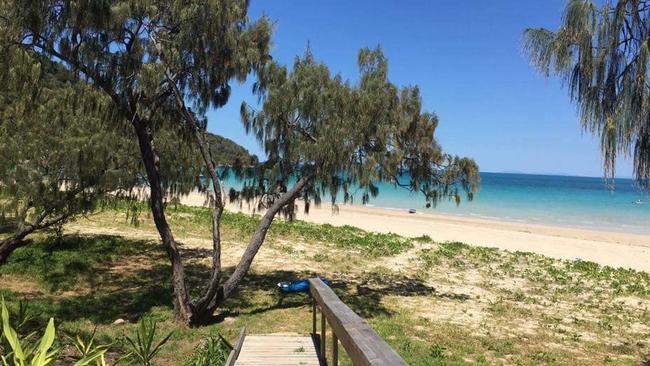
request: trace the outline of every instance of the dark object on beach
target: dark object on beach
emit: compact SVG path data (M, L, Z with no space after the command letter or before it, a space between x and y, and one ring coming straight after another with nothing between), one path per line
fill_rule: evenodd
M279 282L277 285L281 293L304 292L309 292L309 281L306 279L300 280L289 282ZM331 282L321 277L319 278L328 286Z
M407 211L411 214L415 214L416 213L416 209L412 208Z

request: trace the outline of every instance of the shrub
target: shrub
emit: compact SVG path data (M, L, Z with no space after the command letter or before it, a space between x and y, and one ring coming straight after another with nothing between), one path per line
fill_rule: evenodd
M146 366L150 366L153 359L161 348L169 339L172 336L173 332L171 332L164 337L157 343L153 342L156 335L157 327L157 323L155 320L148 318L142 318L136 331L135 339L127 336L125 338L130 351L124 358L126 359L130 359L139 365Z
M196 347L190 359L186 362L184 366L220 366L225 364L229 355L231 348L225 340L219 335L215 336L211 336L207 338Z

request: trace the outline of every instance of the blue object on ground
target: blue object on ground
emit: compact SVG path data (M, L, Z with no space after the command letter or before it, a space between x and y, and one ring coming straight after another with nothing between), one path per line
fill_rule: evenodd
M309 281L306 279L300 280L289 282L281 282L277 284L278 288L279 288L280 292L284 293L301 292L309 292ZM331 282L324 278L320 277L321 280L328 286Z

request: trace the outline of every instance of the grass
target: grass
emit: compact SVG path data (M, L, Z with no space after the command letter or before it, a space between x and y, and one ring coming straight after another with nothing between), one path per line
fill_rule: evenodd
M333 288L344 302L369 321L376 331L412 365L609 365L638 365L650 351L650 278L647 273L607 267L584 261L560 261L530 253L508 252L456 243L433 243L429 237L411 238L365 232L356 228L281 221L275 222L248 278L232 299L220 311L220 322L196 329L177 328L173 321L169 266L150 218L142 208L135 227L120 206L105 206L100 212L67 226L63 237L42 235L35 237L35 245L18 250L0 270L0 293L15 308L19 300L27 301L41 324L53 315L62 334L91 333L96 325L98 342L113 343L111 354L119 355L123 336L134 332L141 317L147 316L159 321L160 335L175 331L155 362L160 365L182 365L225 354L218 333L232 343L244 325L248 333L309 332L311 327L310 300L304 293L280 297L274 286L279 281L323 275L333 280ZM200 293L209 263L210 212L204 209L179 206L169 208L169 219L182 247L192 294ZM232 271L259 217L227 213L223 222L225 271ZM125 325L113 325L116 319L126 319ZM64 354L72 349L63 339Z
M267 238L272 241L277 239L290 240L298 240L323 243L341 248L348 248L362 251L368 256L378 256L395 255L411 248L417 243L431 242L431 238L424 236L413 238L407 238L394 234L388 234L368 232L352 226L335 227L327 224L321 225L300 221L289 222L285 220L277 219L267 234ZM211 211L205 208L177 205L168 207L168 213L176 220L175 224L180 226L180 233L197 233L208 234L211 226ZM253 232L260 216L250 216L239 213L225 212L222 219L222 224L228 233L240 240L250 236ZM104 208L111 209L124 210L128 208L125 202L118 202ZM146 204L138 203L135 208L140 214L147 211ZM140 217L135 221L139 223L146 222L146 218Z

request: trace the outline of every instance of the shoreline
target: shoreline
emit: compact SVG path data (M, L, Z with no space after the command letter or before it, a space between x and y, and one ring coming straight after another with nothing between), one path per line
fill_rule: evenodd
M334 214L329 204L324 204L319 207L312 206L308 215L303 214L302 201L295 201L298 206L296 219L317 224L329 224L335 226L351 225L368 231L387 233L394 233L402 236L413 237L427 235L437 242L456 241L476 246L493 247L505 250L532 252L559 259L573 260L580 259L614 267L628 268L650 272L650 235L637 234L525 223L498 219L488 219L436 213L421 213L411 214L403 210L340 204L338 212ZM197 192L181 197L181 203L192 206L205 206L205 195ZM225 205L228 211L250 214L253 212L246 203Z
M485 222L508 223L516 225L520 225L561 230L563 229L590 232L600 232L614 235L618 234L645 237L650 241L650 231L646 232L637 231L633 229L627 233L624 229L617 230L614 225L600 227L591 227L587 225L573 224L563 224L559 223L529 220L507 217L489 216L477 214L457 213L438 211L435 208L431 209L419 209L416 213L409 216L420 215L427 215L431 217L449 219L457 218L461 221L465 220L470 221L476 220ZM389 212L405 212L409 210L408 208L387 207L369 204L363 206L355 204L350 205L346 204L347 207L357 207L362 208L385 210Z

